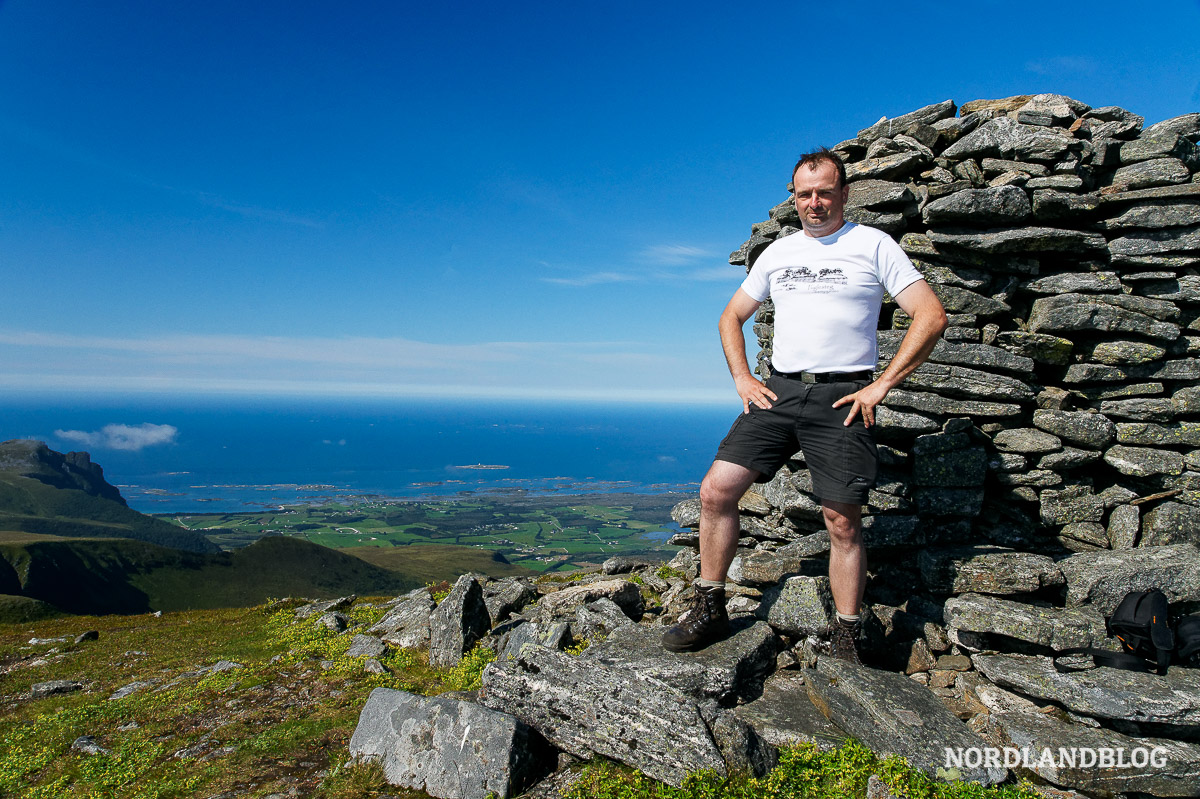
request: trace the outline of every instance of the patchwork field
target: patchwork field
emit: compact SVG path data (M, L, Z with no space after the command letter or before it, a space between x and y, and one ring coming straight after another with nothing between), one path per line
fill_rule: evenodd
M670 534L678 529L670 519L670 509L684 497L678 494L605 494L566 496L479 496L447 501L408 501L363 497L256 512L180 514L162 517L173 524L202 534L224 549L239 549L267 535L291 536L357 555L377 565L413 565L436 555L438 562L453 558L457 547L498 553L511 564L538 572L568 570L600 562L616 554L660 554L668 560L674 548L664 545ZM433 545L438 549L422 552L419 548Z

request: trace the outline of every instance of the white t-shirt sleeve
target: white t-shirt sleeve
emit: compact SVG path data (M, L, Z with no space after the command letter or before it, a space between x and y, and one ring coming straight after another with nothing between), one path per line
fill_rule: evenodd
M923 278L902 248L889 236L880 236L876 260L879 272L879 280L890 296L894 297L910 285Z
M741 285L741 289L754 300L761 303L767 299L770 293L770 284L767 270L759 267L763 263L764 259L761 255Z

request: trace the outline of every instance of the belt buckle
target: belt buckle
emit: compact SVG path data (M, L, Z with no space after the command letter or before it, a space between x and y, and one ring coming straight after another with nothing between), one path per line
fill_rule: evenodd
M806 371L802 371L800 375L801 382L809 384L815 384L819 382L818 377L815 375Z

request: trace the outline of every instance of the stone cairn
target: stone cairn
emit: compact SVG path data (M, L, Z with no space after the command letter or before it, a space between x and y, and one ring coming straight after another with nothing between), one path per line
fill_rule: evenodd
M740 501L742 538L728 584L732 637L693 654L666 653L660 635L687 603L698 568L698 535L686 529L671 540L682 548L668 566L620 557L570 583L465 575L436 607L425 588L393 600L388 615L356 644L377 655L390 647L429 647L431 663L450 666L476 645L498 653L476 692L430 698L380 688L371 694L351 743L352 754L380 761L390 781L440 797L557 796L583 761L600 754L676 786L697 770L767 772L780 746L808 741L827 748L851 734L879 754L900 754L932 776L991 784L1026 776L1048 797L1200 796L1200 670L1174 666L1164 675L1092 667L1087 657L1072 662L1082 670L1060 674L1052 658L1074 646L1116 649L1104 622L1127 591L1160 588L1178 613L1200 611L1200 280L1200 113L1143 128L1143 118L1116 107L1095 109L1055 94L956 104L948 101L879 122L833 148L846 160L851 189L847 217L894 234L947 307L951 325L926 364L891 394L877 415L882 474L865 510L864 534L870 554L863 669L828 658L831 601L826 573L829 546L802 453ZM784 201L729 260L748 269L771 240L801 232L791 201ZM878 334L883 361L895 352L909 319L889 301ZM765 302L756 318L761 374L767 374L773 309ZM672 511L681 528L697 527L700 501L689 498ZM874 778L873 797L890 795Z

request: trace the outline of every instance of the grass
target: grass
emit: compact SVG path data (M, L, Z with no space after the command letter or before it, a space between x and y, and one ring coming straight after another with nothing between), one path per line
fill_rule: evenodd
M0 625L0 797L119 797L123 799L168 799L228 794L250 798L292 792L317 799L371 799L384 795L418 799L426 795L388 786L378 765L349 761L348 743L370 690L382 686L425 695L478 689L482 671L495 655L478 646L451 670L430 667L426 652L400 649L381 658L389 674L365 674L363 659L346 656L354 630L376 622L385 611L379 598L365 598L343 612L350 616L352 630L338 636L313 618L300 621L294 616L298 601L282 600L248 609L222 609L133 616L73 617ZM1019 785L987 790L970 783L937 783L895 758L879 760L862 746L852 742L830 753L804 746L784 751L779 767L764 778L694 774L682 788L672 788L626 767L603 761L590 763L570 795L576 799L753 799L865 796L866 777L877 773L894 793L913 799L1027 799L1034 795ZM79 680L85 689L35 700L28 697L30 685L51 680ZM77 737L92 735L107 753L88 756L71 748ZM152 684L121 699L109 700L114 691L137 680ZM99 639L73 644L80 631L97 629ZM240 665L224 671L203 670L223 659Z

